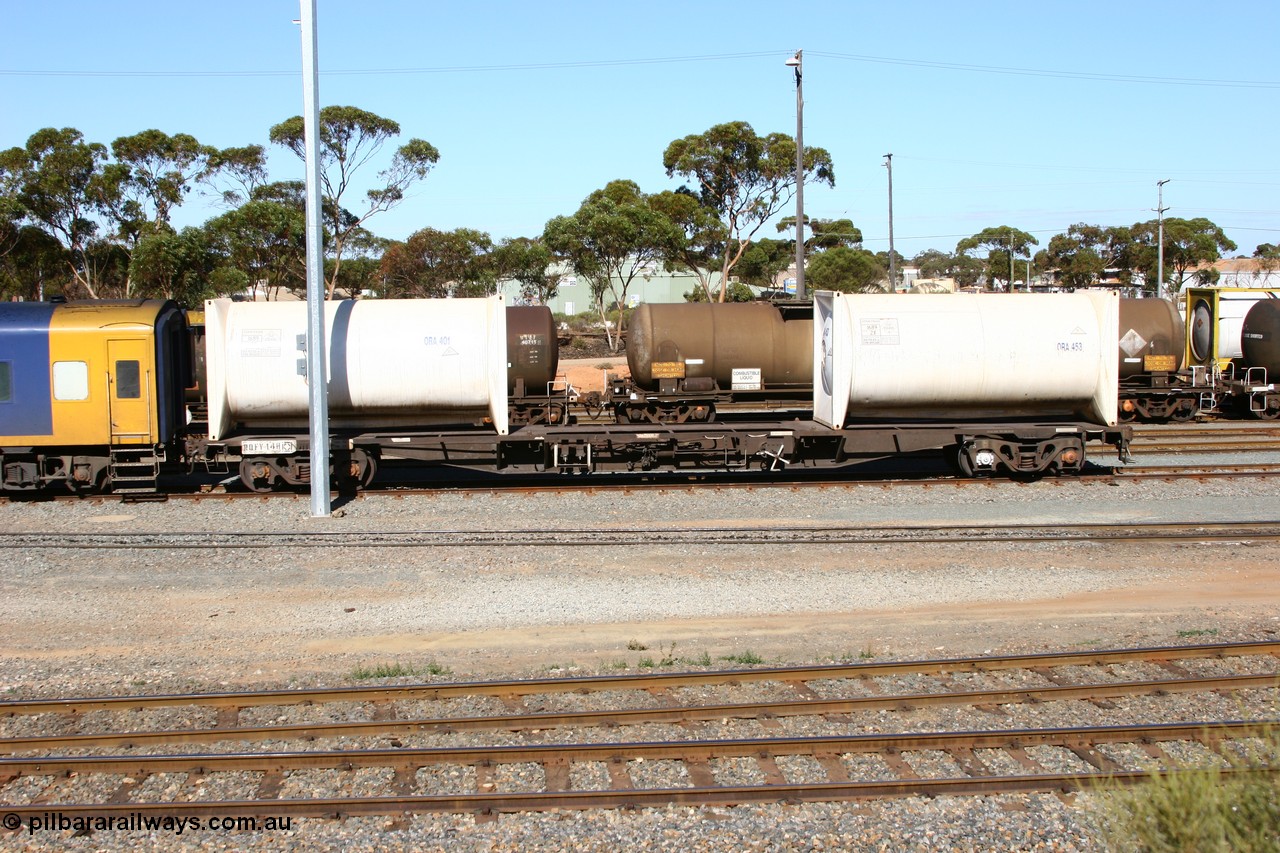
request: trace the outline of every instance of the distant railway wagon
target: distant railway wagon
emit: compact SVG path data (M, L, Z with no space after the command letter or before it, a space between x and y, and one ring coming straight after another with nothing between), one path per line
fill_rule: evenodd
M0 488L25 491L61 484L75 491L109 487L118 492L154 492L160 464L165 460L168 448L185 427L184 389L191 380L187 328L182 312L174 301L137 300L112 302L0 303Z

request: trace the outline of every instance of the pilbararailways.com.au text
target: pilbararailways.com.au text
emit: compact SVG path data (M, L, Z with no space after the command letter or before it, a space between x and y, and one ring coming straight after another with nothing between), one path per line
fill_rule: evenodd
M177 835L194 831L231 832L287 831L293 829L293 818L288 816L221 816L195 817L150 815L134 811L123 815L81 815L47 812L23 816L11 812L0 818L0 824L5 830L14 831L25 828L28 835L44 832L72 831L79 833L114 831L133 832L165 832Z

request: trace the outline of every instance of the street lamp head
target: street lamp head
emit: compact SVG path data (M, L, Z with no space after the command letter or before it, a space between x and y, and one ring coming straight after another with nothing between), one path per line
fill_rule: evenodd
M798 51L795 55L785 61L785 66L799 68L802 64L802 59L801 57L802 51Z

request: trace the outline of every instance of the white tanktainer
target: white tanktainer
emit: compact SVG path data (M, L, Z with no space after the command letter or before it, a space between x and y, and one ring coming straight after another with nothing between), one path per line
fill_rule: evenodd
M498 435L508 434L506 315L502 297L475 299L329 301L324 304L329 377L328 404L331 429L352 429L487 421ZM206 302L206 343L210 440L221 441L236 432L308 427L308 391L306 372L307 307L305 303L250 303L219 299Z
M1119 300L1115 292L1079 291L1060 294L861 294L817 293L815 303L814 370L814 417L820 424L839 429L858 419L891 418L1074 418L1107 427L1117 423L1118 375L1117 359Z

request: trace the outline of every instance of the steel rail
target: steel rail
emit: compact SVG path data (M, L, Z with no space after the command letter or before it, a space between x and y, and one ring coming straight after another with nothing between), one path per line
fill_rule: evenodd
M880 737L882 753L919 750L1021 749L1028 745L1058 744L1074 751L1095 772L996 775L977 759L960 764L968 776L924 779L902 760L889 767L899 778L853 782L835 760L823 762L829 782L790 784L779 771L764 785L719 786L705 763L709 758L745 754L770 763L775 755L810 754L816 757L857 750L856 739L820 738L801 746L792 739L734 743L697 742L651 745L657 749L686 747L687 753L671 753L689 763L701 762L701 773L690 773L693 786L676 788L638 788L626 774L625 763L632 759L622 744L585 746L582 753L556 759L557 765L574 760L603 760L623 767L609 775L613 787L607 790L551 790L568 775L547 773L543 791L286 799L267 796L254 800L159 802L128 802L127 780L110 803L57 803L44 796L38 804L3 806L5 811L27 821L52 814L91 817L311 816L332 818L359 815L453 812L484 814L540 810L688 805L692 806L835 801L915 795L951 795L1023 791L1075 791L1104 780L1126 784L1181 771L1167 769L1126 770L1090 749L1095 743L1134 742L1145 744L1191 740L1218 745L1225 739L1257 736L1262 723L1179 724L1164 731L1151 727L1129 727L1127 732L1098 729L1059 730L1059 736L1033 731L924 735L913 745L896 746ZM184 756L186 772L203 772L189 761L209 756ZM1222 775L1257 774L1256 770L1229 768ZM269 755L255 769L273 773ZM126 772L123 767L149 765L121 763L114 772ZM553 747L543 747L535 754L547 755ZM147 762L147 758L128 758L127 762ZM1024 757L1022 763L1044 770ZM400 776L408 787L413 779ZM419 757L404 766L414 767Z
M190 532L0 533L0 546L68 549L157 550L299 548L541 547L594 547L630 544L659 545L701 544L746 545L845 544L954 544L966 542L1002 543L1079 541L1114 542L1257 540L1280 540L1280 521L1081 523L1052 525L924 525L885 527L861 525L806 525L767 530L745 526L676 526L539 529L349 532Z
M361 702L430 701L479 696L503 697L541 694L668 690L684 687L763 682L799 683L822 680L847 680L920 675L1097 666L1131 662L1150 662L1280 655L1280 640L1064 652L930 659L914 661L874 662L630 675L603 675L469 682L208 693L8 700L0 701L0 717L45 714L80 714L98 711L119 712L193 706L246 708L266 705L279 706Z
M476 717L457 717L291 724L276 726L23 736L0 739L0 753L11 753L29 750L77 749L91 747L142 747L159 744L334 738L392 734L440 733L449 734L461 731L514 730L633 725L644 723L672 723L791 716L814 716L875 710L908 710L922 707L999 705L1196 692L1226 692L1280 688L1280 673L996 689L834 698L809 697L801 700L566 712L544 712Z
M888 752L951 751L962 749L1023 749L1049 745L1080 748L1116 743L1188 741L1258 737L1280 725L1280 719L1190 722L1076 727L861 734L828 736L687 740L647 742L557 743L487 746L146 755L0 757L0 780L29 776L84 774L149 775L162 773L279 772L310 770L349 770L392 767L420 768L432 765L480 765L673 760L710 760L719 758L829 754L875 754Z

